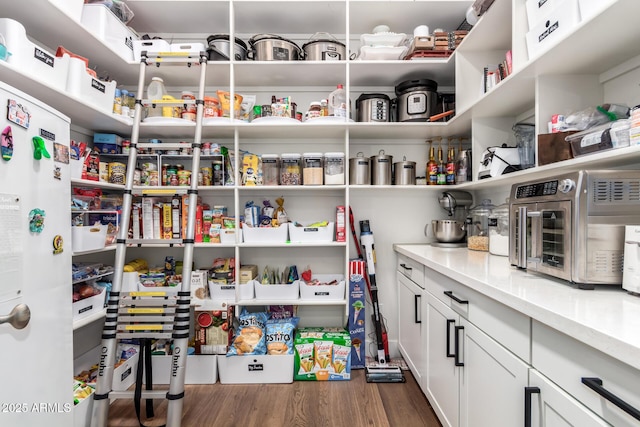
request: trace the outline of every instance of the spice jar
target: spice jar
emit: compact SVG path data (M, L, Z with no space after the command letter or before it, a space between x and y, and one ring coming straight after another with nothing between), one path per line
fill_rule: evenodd
M344 185L344 161L345 155L341 152L327 152L324 157L324 185Z
M468 249L480 251L489 251L489 231L488 227L490 214L495 206L491 204L491 200L487 199L484 199L481 204L469 210L469 215L466 222L467 228L467 245Z
M491 212L488 219L489 241L489 252L494 255L503 256L509 256L509 206L508 202L494 208Z
M280 163L278 155L274 154L264 154L261 156L262 160L262 167L263 185L268 186L275 185L279 185Z
M301 155L297 153L283 153L281 156L280 179L280 185L302 185L302 166Z
M322 153L303 153L303 185L323 185L323 158Z

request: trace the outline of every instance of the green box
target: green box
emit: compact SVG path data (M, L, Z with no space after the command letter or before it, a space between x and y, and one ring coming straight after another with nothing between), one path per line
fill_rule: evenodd
M351 365L350 361L351 353L351 340L349 332L343 328L306 327L298 329L295 334L294 345L294 380L309 380L313 381L332 380L350 380Z

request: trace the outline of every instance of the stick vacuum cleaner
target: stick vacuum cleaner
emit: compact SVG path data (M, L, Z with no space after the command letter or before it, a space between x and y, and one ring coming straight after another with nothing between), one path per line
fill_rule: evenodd
M370 291L373 308L373 320L377 343L377 364L366 366L366 381L387 383L394 382L405 382L405 378L400 368L388 365L388 357L385 353L385 348L383 338L383 327L379 308L376 279L375 274L375 254L373 234L371 231L368 220L364 220L360 222L360 231L361 229L360 241L365 258L370 285Z

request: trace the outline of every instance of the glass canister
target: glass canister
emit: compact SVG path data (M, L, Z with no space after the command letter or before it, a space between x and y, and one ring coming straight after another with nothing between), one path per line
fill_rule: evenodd
M274 154L262 154L262 167L263 185L268 186L279 185L280 167L280 160L278 155Z
M281 155L280 172L280 185L302 185L302 161L300 153L284 153Z
M303 185L323 185L323 158L322 153L303 153Z
M489 252L494 255L503 256L509 256L509 206L508 201L506 203L498 206L492 210L488 220L489 238Z
M325 185L345 185L345 176L344 172L345 168L345 155L341 152L327 152L324 156L324 181Z
M478 205L470 210L466 221L467 229L467 245L468 249L480 251L489 251L489 230L488 226L489 222L489 217L492 211L496 207L492 204L490 199L484 199L480 205Z

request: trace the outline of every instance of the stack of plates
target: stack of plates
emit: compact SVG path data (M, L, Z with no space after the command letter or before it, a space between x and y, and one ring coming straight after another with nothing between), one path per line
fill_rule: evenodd
M361 34L361 46L358 58L362 60L395 60L402 59L406 53L407 47L404 45L407 39L407 35L403 33L383 32L378 32L374 34Z

